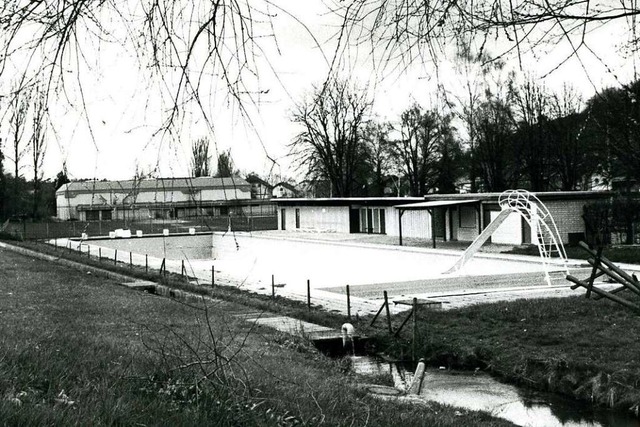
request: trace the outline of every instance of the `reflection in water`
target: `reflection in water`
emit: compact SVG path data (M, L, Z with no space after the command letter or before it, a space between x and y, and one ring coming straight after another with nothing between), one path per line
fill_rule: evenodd
M541 426L545 427L562 426L605 427L609 426L634 427L640 426L640 422L630 415L605 411L597 411L582 403L549 394L523 391L511 385L501 383L484 373L455 372L436 370L426 370L421 395L427 400L467 409L484 411L522 426ZM352 359L353 370L358 373L393 372L393 366L370 357L358 357Z

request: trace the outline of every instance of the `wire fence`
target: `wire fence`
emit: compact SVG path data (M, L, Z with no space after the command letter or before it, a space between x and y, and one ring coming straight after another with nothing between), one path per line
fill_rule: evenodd
M277 214L255 216L231 216L203 217L176 220L166 219L90 221L52 221L42 222L16 221L12 220L5 224L0 224L4 228L3 232L19 240L37 240L68 237L81 237L84 233L88 236L108 236L110 232L120 229L129 229L134 235L139 229L144 234L162 234L164 230L169 230L170 234L181 233L187 233L194 228L196 232L217 231L250 231L273 230L277 229Z

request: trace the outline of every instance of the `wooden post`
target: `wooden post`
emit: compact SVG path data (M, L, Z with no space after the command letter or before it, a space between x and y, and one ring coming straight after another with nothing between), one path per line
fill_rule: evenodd
M211 270L211 283L212 287L215 286L215 274L214 265L212 265Z
M275 281L273 273L271 277L272 293L272 298L275 298Z
M412 361L416 360L416 341L417 319L417 298L413 297L413 313L412 344Z
M386 315L389 333L392 333L392 328L391 321L389 304L387 291L385 289L384 294L384 302L386 310Z
M402 246L403 244L402 231L402 217L404 213L404 210L400 209L398 210L398 214L399 234L399 246Z
M588 282L588 286L586 294L586 298L590 298L591 296L593 284L596 277L598 268L600 263L600 259L602 255L602 252L603 248L601 245L598 249L595 261L592 267L592 271Z
M308 309L310 312L311 308L311 303L310 286L310 281L311 280L307 279L307 303Z
M630 309L634 310L636 313L640 313L640 306L639 306L624 299L616 296L606 291L601 290L597 287L593 287L592 291L596 293L602 297L609 299ZM571 275L567 275L566 279L576 284L585 288L588 288L588 284L578 279Z
M408 315L401 324L396 331L395 330L394 336L398 336L403 328L410 319L412 318L413 314L413 307Z
M57 252L57 236L54 240L54 248Z
M370 323L370 326L374 326L373 325L381 313L384 308L385 308L386 302L382 304L377 312Z
M435 208L428 210L431 218L432 244L432 246L435 250L436 246L436 239L435 220Z
M87 252L88 258L92 257L91 256L90 247L88 244L87 249L88 247Z
M183 261L182 259L181 264L181 276L183 276L184 278L185 268L184 259Z
M132 268L132 252L129 252L129 267Z
M346 285L347 304L347 316L350 321L351 318L351 314L350 295L350 289L349 285Z
M101 252L101 247L99 247L99 262L101 262L101 257L102 259Z
M148 273L148 254L145 254L145 272Z
M114 258L114 265L118 264L117 263L117 251L118 253L117 249L115 249Z
M164 277L166 277L166 258L163 258L163 260L161 266L161 270L163 274Z

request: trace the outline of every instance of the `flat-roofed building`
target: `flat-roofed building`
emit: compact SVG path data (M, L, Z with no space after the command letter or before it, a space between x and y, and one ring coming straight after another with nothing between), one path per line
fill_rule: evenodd
M498 200L501 193L467 193L463 194L430 194L423 197L363 197L341 198L288 198L274 199L278 209L278 226L279 230L381 234L445 241L473 241L491 221L497 217L501 210ZM604 191L573 191L569 192L548 192L532 193L545 204L554 219L563 243L575 243L584 238L586 229L582 214L586 204L611 197L611 193ZM516 212L512 212L490 238L493 243L517 245L531 243L536 237L525 218Z

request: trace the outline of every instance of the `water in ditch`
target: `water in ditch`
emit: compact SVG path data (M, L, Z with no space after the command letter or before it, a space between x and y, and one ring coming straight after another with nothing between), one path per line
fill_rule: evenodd
M542 393L518 388L512 385L502 383L482 372L462 372L433 369L426 370L420 395L426 400L471 410L481 410L523 426L541 426L545 427L562 426L606 427L610 426L623 427L640 426L640 421L630 414L594 409L587 404L548 393ZM371 356L351 356L352 370L357 373L370 374L391 373L397 386L401 387L403 382L410 383L411 367L402 367Z

